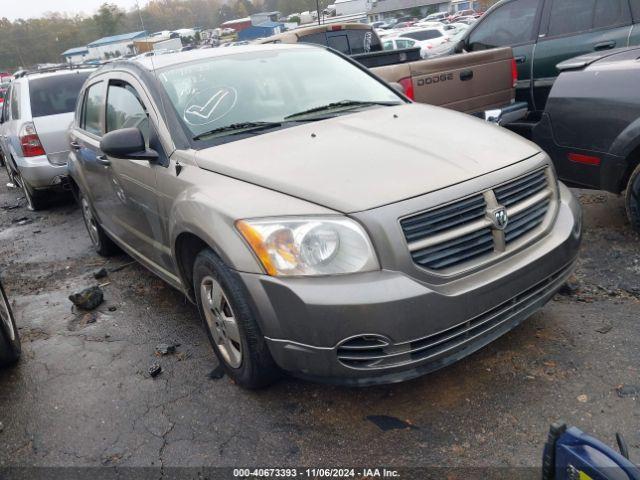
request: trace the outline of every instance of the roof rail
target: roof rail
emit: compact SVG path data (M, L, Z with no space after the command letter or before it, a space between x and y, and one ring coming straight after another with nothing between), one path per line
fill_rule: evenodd
M31 70L20 70L14 73L13 76L15 78L22 78L28 75L43 73L49 73L58 71L83 69L95 67L94 65L72 64L61 64L53 66L39 69Z

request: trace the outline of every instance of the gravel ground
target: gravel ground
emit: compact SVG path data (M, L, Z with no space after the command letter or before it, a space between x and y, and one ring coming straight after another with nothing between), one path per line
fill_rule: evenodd
M14 306L23 343L23 357L16 367L0 372L0 466L250 466L373 466L538 467L549 424L560 418L613 444L616 430L625 434L633 460L640 461L640 398L620 395L620 386L640 386L640 240L627 226L620 198L596 192L576 191L585 209L585 237L581 259L571 287L524 324L469 358L439 372L399 385L361 389L325 386L287 378L265 391L247 392L225 378L215 378L217 364L200 325L196 310L184 297L123 254L104 261L92 251L78 208L64 196L45 212L28 212L18 190L5 188L6 176L0 172L0 265L3 282ZM105 301L93 314L77 314L67 298L72 292L97 283L104 283ZM157 357L156 344L179 344L175 353ZM162 366L162 374L151 379L146 371L154 361ZM92 274L104 266L110 274L96 281Z

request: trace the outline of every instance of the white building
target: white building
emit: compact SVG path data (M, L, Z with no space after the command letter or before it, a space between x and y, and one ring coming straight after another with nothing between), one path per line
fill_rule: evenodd
M133 40L147 36L145 31L139 31L130 33L102 38L87 45L88 52L88 58L93 59L103 59L117 57L123 55L136 53L134 49Z
M89 59L88 56L89 52L87 46L83 47L78 47L69 49L62 53L61 56L64 57L65 61L70 64L79 64Z
M328 6L327 10L334 12L334 16L351 15L362 13L365 13L367 10L367 0L338 0L333 4Z

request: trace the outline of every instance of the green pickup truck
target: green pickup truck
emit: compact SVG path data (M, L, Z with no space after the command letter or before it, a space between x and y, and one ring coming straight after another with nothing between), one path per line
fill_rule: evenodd
M518 66L518 79L516 100L528 102L530 111L529 122L535 122L544 108L551 88L559 73L556 67L562 61L588 53L640 44L640 0L502 0L487 11L455 48L456 53L469 52L511 46Z

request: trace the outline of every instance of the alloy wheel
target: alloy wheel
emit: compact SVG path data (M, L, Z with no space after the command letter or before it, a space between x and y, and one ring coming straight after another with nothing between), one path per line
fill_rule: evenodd
M230 303L227 297L218 281L210 276L205 276L201 282L200 289L201 300L207 326L216 345L225 362L232 368L239 368L242 363L242 345L237 320Z

